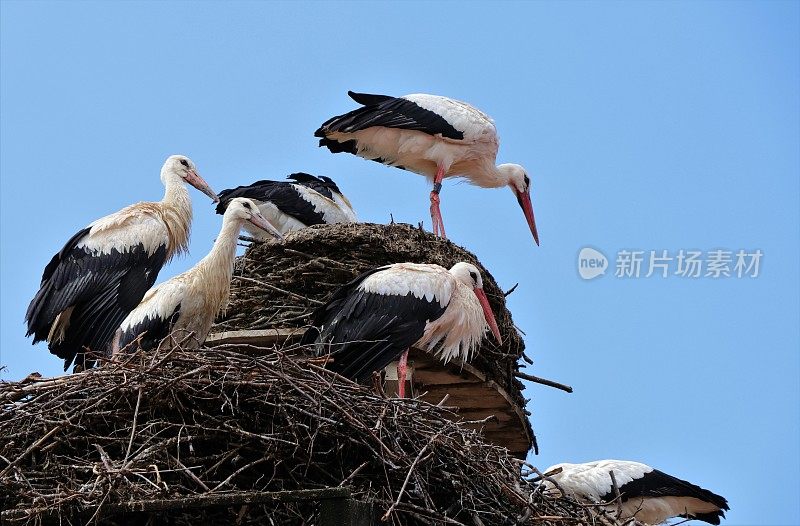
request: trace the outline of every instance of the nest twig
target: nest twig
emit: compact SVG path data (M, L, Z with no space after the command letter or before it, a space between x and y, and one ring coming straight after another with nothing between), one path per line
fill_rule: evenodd
M506 306L506 294L474 254L451 242L406 224L379 225L375 224L352 223L331 225L318 225L288 234L284 240L253 244L237 262L232 285L230 300L225 316L218 321L212 331L282 329L307 326L310 315L333 291L365 271L375 267L399 262L434 263L448 268L462 260L476 265L482 273L484 288L496 318L504 343L500 347L490 338L484 339L471 363L510 394L520 408L525 408L526 401L522 394L523 384L516 378L525 345ZM534 430L529 427L528 431L536 448Z
M31 376L19 382L0 383L0 502L3 524L47 523L48 518L62 524L160 524L169 519L171 524L313 524L318 508L311 502L264 502L270 492L347 487L355 497L373 503L379 515L386 513L386 524L568 525L591 522L592 510L564 498L548 498L505 449L486 443L480 434L455 423L448 409L412 399L387 399L305 360L293 347L254 355L228 348L187 351L179 348L145 355L139 352L89 371L52 379Z

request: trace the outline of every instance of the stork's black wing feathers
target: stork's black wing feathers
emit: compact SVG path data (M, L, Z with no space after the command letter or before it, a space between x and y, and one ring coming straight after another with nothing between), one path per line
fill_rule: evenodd
M303 344L316 344L316 354L333 354L331 369L342 375L360 382L368 381L374 371L380 371L422 337L427 322L439 318L446 310L435 300L429 302L409 294L405 296L375 294L359 289L360 283L368 276L384 268L376 268L364 274L337 290L327 303L314 313L312 321L314 327L305 332Z
M333 192L341 194L341 192L335 182L330 178L322 176L318 177L303 172L299 172L290 175L286 178L293 180L302 185L316 191L329 199L334 200Z
M215 209L217 214L223 215L231 200L238 197L242 197L261 200L257 195L265 195L269 193L272 186L286 184L281 182L268 180L260 180L248 185L243 185L235 188L222 190L218 195L219 201Z
M315 131L315 136L320 138L319 146L326 146L334 153L342 152L355 153L355 143L351 144L352 141L340 142L330 139L326 136L332 132L350 133L376 126L420 131L432 135L440 134L444 137L462 141L465 135L441 116L434 112L426 109L407 99L380 95L358 94L350 92L351 97L365 106L339 116L334 117L323 123L319 129Z
M301 196L291 183L283 181L262 180L247 186L240 186L236 188L224 190L218 194L220 201L216 208L217 214L223 214L232 199L239 197L245 197L262 203L271 202L283 213L293 217L306 225L325 224L323 213L318 213L312 204ZM320 186L325 182L319 181Z
M145 293L154 283L161 268L166 260L166 246L161 246L152 255L147 253L141 244L123 252L113 249L107 253L90 253L77 245L90 229L83 229L71 238L60 252L55 255L45 269L39 290L29 305L26 313L27 335L34 335L34 343L46 340L58 315L68 309L72 309L69 315L69 323L62 340L49 342L49 351L65 360L65 371L73 362L84 367L91 364L84 361L84 352L87 348L98 354L106 352L116 329L126 316L139 302Z
M147 350L154 349L163 339L169 335L178 319L181 305L179 303L171 314L165 320L157 316L153 318L148 316L140 323L131 327L126 331L122 332L119 343L119 348L123 349L141 336L140 344L142 349ZM136 348L126 349L133 352Z
M725 516L724 511L729 509L727 500L721 496L684 480L683 480L655 469L652 471L644 474L641 478L633 480L619 487L620 493L623 501L641 497L692 497L712 504L720 508L720 511L694 515L694 518L716 525L720 524L720 518ZM614 494L610 492L600 499L606 502L614 499Z
M80 240L90 232L91 227L87 227L80 230L69 239L61 250L56 254L53 257L44 270L41 282L41 285L52 276L61 261L65 259L70 252L75 248Z
M348 95L356 102L364 106L373 105L388 101L395 98L391 96L372 94L358 93L348 90Z
M328 185L331 190L342 195L343 195L337 184L329 177L325 176L319 176L319 179L323 180Z

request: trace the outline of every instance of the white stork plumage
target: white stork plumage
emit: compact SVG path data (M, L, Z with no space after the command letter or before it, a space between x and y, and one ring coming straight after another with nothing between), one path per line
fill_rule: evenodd
M155 281L160 270L174 255L186 250L192 216L191 200L185 183L190 184L216 201L218 197L198 174L194 163L183 155L173 155L167 159L161 170L161 179L166 188L164 198L158 202L140 202L97 220L71 237L45 268L39 289L26 311L27 336L34 335L33 343L47 340L50 352L65 360L64 371L74 362L77 369L91 366L95 361L85 356L87 350L100 355L106 353L117 328L124 318L139 302Z
M332 369L347 377L363 382L369 379L374 371L380 371L400 356L398 371L400 397L404 396L406 357L411 346L433 353L445 363L454 358L468 361L489 327L498 342L503 342L483 287L483 282L479 271L473 264L458 262L449 270L434 264L397 263L370 270L336 291L327 302L314 313L311 328L304 335L302 343L315 345L317 354L331 354L333 358Z
M550 476L563 491L582 501L594 503L612 502L615 498L610 472L613 472L621 498L621 520L634 517L639 521L651 525L660 524L673 517L692 518L716 525L720 524L720 519L729 508L726 499L698 486L667 474L639 462L616 460L604 460L579 464L562 463L552 466L545 471L545 475L561 467L562 472ZM544 481L548 494L560 494L559 490L550 481ZM614 512L618 505L615 501L605 508L610 512Z
M319 145L327 147L332 153L346 152L423 175L433 182L433 190L430 195L430 207L434 234L446 237L439 205L443 178L464 177L472 184L485 188L510 187L522 208L537 246L539 241L530 194L530 179L523 167L516 164L495 165L499 141L494 123L490 117L467 103L436 95L414 94L398 97L355 93L350 91L349 96L363 107L325 121L315 133L320 139Z
M257 204L261 214L283 234L317 224L331 224L357 221L357 216L351 204L333 180L327 177L318 177L300 172L288 176L289 181L278 181L262 180L246 186L223 190L220 194L220 202L217 207L217 213L223 214L231 199L238 197L250 198ZM252 228L246 223L243 228L256 239L262 240L268 239L261 229Z
M163 341L162 347L167 348L178 342L184 349L197 348L203 344L217 314L227 305L238 237L243 224L250 224L280 238L280 233L262 216L254 202L245 198L234 198L229 203L224 215L221 230L210 252L194 267L149 290L140 303L122 322L114 342L112 352L116 353L138 340L143 349L148 350L156 347Z

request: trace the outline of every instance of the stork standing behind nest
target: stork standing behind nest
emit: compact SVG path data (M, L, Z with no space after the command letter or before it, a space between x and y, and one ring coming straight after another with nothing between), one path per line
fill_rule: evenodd
M491 118L469 104L445 97L426 94L414 94L398 97L355 93L349 90L348 95L363 107L326 120L314 134L320 138L319 145L327 147L332 153L345 152L423 175L434 183L430 197L430 208L434 234L446 237L439 204L443 179L447 177L464 177L472 184L484 188L509 187L515 194L537 245L539 241L530 194L531 181L524 168L517 164L495 165L499 142L495 125Z
M434 264L399 263L370 270L339 289L312 316L312 326L303 337L303 344L315 344L317 355L332 354L333 362L331 368L344 376L363 382L398 358L398 395L403 398L404 392L408 351L410 347L420 348L434 354L445 363L454 358L468 361L489 327L498 342L502 342L498 327L484 291L482 278L477 268L470 263L458 262L449 270Z
M87 349L100 355L106 352L116 330L127 314L134 309L155 281L161 268L176 254L186 250L192 217L192 206L186 183L190 184L216 201L217 196L199 175L193 162L185 156L173 155L167 159L161 170L161 179L166 188L164 198L159 202L140 202L97 220L72 236L45 268L39 289L26 311L27 336L34 335L33 343L46 340L51 353L64 359L64 371L74 362L77 370L91 366L95 361L84 356Z
M238 196L251 199L257 204L260 211L282 234L317 224L327 224L357 222L357 217L350 202L342 193L334 181L327 177L318 177L304 173L295 173L287 177L291 181L278 181L262 180L246 186L223 190L220 194L220 202L216 210L218 214L223 214L230 201ZM256 239L264 241L269 238L262 230L245 224L243 228Z
M161 343L166 348L178 342L184 348L196 348L203 344L216 315L227 305L238 237L241 227L247 222L279 238L282 234L262 216L254 202L245 198L235 198L230 201L224 215L221 230L209 254L191 269L151 289L140 303L122 322L113 344L112 352L116 353L138 340L143 349L152 349Z
M557 483L560 489L590 503L612 502L616 496L613 490L612 471L620 494L620 521L634 517L639 521L651 525L660 524L673 517L693 518L715 525L720 524L720 518L725 516L724 511L729 509L726 499L698 486L667 474L639 462L616 460L603 460L581 464L562 463L549 467L545 473L561 468L561 472L547 477ZM551 481L545 480L546 492L553 494L561 493ZM610 513L618 507L617 503L610 503L606 508Z

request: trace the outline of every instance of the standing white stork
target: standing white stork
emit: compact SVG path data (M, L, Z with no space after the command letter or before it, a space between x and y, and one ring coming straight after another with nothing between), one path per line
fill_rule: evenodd
M720 524L720 519L729 508L726 499L698 486L667 474L639 462L616 460L604 460L580 464L563 463L552 466L546 470L544 475L561 467L562 472L550 476L562 490L581 500L596 503L610 502L615 499L610 472L614 473L621 500L621 520L634 517L639 521L651 525L660 524L673 517L692 518L716 525ZM554 495L560 493L551 482L545 481L547 491ZM605 507L610 512L615 511L618 505L614 502Z
M370 270L336 291L327 302L314 313L311 328L304 335L302 344L315 344L317 355L332 354L333 360L331 368L342 375L360 382L368 380L374 371L380 371L400 356L398 370L398 395L404 397L407 354L411 346L433 353L445 363L454 357L469 361L488 326L498 342L502 342L499 330L483 288L482 278L477 268L470 263L458 262L449 270L434 264L397 263Z
M95 361L86 357L86 351L102 354L106 352L117 328L125 317L139 302L155 281L160 270L175 254L187 249L193 207L185 183L190 184L216 201L218 197L198 174L194 163L183 155L173 155L167 159L161 170L161 179L166 188L164 198L158 202L140 202L97 220L71 237L45 268L39 289L26 311L27 336L34 335L33 344L46 339L50 352L65 360L64 371L75 361L76 369L90 367Z
M327 147L332 153L346 152L423 175L433 182L433 189L430 195L430 208L434 234L446 237L439 204L439 194L445 177L464 177L472 184L485 188L510 187L523 210L537 246L539 241L530 194L530 179L523 167L516 164L495 165L499 141L494 123L490 117L467 103L440 96L424 94L414 94L398 97L355 93L349 90L348 95L363 107L332 118L322 124L315 134L320 140L319 145Z
M249 223L279 238L281 234L262 216L254 202L245 198L234 198L229 203L224 215L221 229L210 252L194 267L149 290L137 307L131 311L121 324L111 352L116 353L138 339L142 348L148 350L156 347L164 340L163 348L169 348L176 342L186 349L197 348L203 344L216 316L227 305L238 237L242 224ZM174 336L168 341L164 339L171 334Z
M250 185L224 190L219 194L220 200L216 210L219 215L223 213L231 200L238 197L250 198L257 204L260 211L282 234L317 224L331 224L357 221L356 214L351 204L332 179L323 176L319 177L300 172L288 176L289 181L279 181L261 180ZM245 224L243 228L256 239L263 240L267 239L263 231Z

